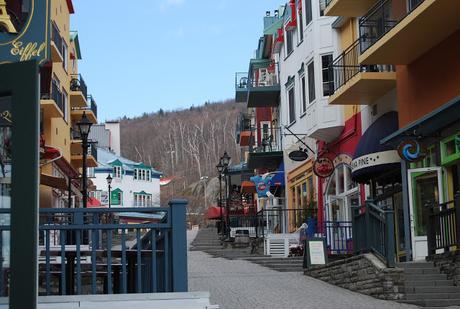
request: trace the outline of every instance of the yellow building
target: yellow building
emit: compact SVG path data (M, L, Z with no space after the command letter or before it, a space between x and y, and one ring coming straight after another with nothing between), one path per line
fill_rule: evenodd
M74 13L72 1L68 0L50 0L50 17L49 15L50 39L49 44L51 60L42 64L40 69L41 79L41 129L43 148L41 172L40 207L62 207L70 205L78 206L79 201L81 200L79 176L81 172L83 152L81 140L76 125L84 113L92 123L97 123L97 107L92 97L88 96L87 87L78 70L78 61L81 57L78 34L70 31L70 14ZM88 158L88 167L96 167L96 161L94 147L90 147ZM56 155L48 154L53 151Z

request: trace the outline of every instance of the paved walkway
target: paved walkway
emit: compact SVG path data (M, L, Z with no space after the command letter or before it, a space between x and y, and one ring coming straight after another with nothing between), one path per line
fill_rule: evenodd
M330 285L318 280L305 276L300 273L282 273L242 260L230 260L219 258L214 258L207 254L200 251L189 251L188 257L189 269L189 291L211 291L211 303L220 305L220 309L283 309L310 308L314 309L349 308L361 308L365 309L374 308L382 309L389 308L418 308L413 306L379 300ZM187 240L191 243L197 232L189 232Z

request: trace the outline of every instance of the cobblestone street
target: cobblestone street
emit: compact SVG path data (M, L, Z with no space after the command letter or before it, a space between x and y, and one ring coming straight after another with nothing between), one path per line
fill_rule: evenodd
M221 258L214 258L202 251L188 251L189 273L189 291L211 291L211 303L220 305L220 309L236 309L281 308L285 309L306 308L325 309L338 308L417 308L413 306L392 302L382 301L330 285L318 280L305 276L300 273L282 273L242 260L229 260ZM196 231L188 233L188 243L195 237Z

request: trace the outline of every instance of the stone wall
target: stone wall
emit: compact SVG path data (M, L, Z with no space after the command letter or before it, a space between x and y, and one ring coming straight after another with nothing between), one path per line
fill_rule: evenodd
M389 268L372 254L365 254L341 260L332 262L324 266L315 266L305 270L304 274L340 287L381 299L390 300L399 300L404 298L404 273L402 269L398 268Z
M460 251L456 250L458 251L448 252L428 257L428 260L433 261L435 266L440 267L441 272L447 274L449 279L453 279L455 285L460 287Z

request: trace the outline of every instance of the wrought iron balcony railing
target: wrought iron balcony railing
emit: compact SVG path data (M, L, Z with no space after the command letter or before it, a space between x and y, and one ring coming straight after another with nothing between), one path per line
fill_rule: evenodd
M71 74L70 90L73 91L81 91L84 97L86 98L88 95L87 86L81 74L73 74L72 76Z
M248 73L246 72L237 72L235 75L235 87L236 91L247 91L248 85Z
M338 57L334 60L330 68L333 72L334 78L334 91L336 91L345 84L351 79L359 73L364 72L394 72L395 70L394 65L360 65L358 59L360 52L360 40L358 39L349 47Z
M62 57L63 40L58 29L56 24L54 22L52 23L51 38L52 40L56 46L58 50Z
M361 53L363 53L383 37L388 32L393 28L423 2L425 0L411 0L407 1L408 4L406 12L407 13L398 15L393 11L392 0L381 0L374 5L367 13L367 14L360 18L359 22L360 48Z

